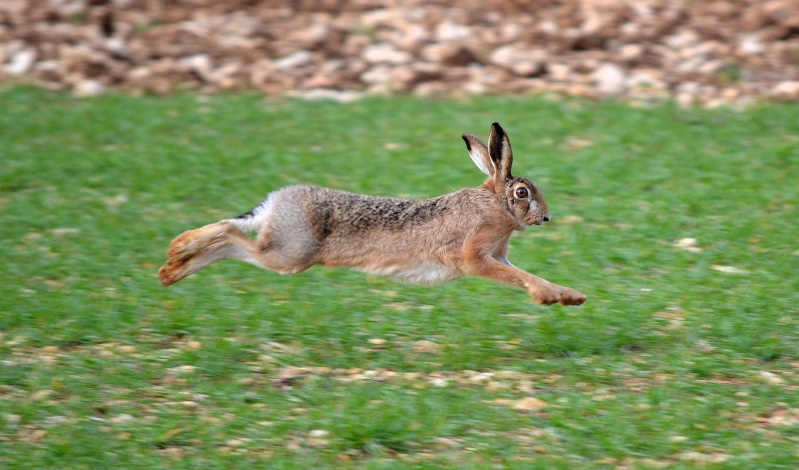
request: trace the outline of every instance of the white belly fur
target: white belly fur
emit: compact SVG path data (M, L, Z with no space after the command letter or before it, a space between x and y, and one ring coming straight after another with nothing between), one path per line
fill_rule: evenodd
M429 263L409 266L399 265L359 268L361 270L370 274L377 275L401 281L410 284L436 284L451 281L463 277L462 273L455 269L437 264Z

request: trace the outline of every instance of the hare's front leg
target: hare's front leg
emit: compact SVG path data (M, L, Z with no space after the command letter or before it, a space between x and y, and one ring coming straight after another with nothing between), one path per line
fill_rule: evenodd
M586 295L572 288L551 283L550 284L553 288L559 291L559 298L558 302L564 305L582 305L587 299Z
M467 264L467 268L469 273L516 286L527 290L536 303L548 305L559 303L566 305L582 305L586 299L585 295L573 289L555 284L518 268L508 263L503 263L491 257L482 257Z

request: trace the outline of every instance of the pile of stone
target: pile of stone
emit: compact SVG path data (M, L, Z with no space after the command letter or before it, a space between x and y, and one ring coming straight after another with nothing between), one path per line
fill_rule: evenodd
M254 88L272 94L293 93L344 98L373 93L409 93L426 96L554 92L591 97L616 96L631 100L677 99L679 103L709 106L746 103L758 98L799 99L799 3L795 0L738 0L716 1L653 0L432 0L1 0L0 5L0 83L26 82L57 89L70 89L79 95L94 95L108 89L166 94L183 88L211 91Z

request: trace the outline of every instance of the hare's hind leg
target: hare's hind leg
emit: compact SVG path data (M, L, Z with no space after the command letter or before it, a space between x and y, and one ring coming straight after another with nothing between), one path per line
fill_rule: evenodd
M250 257L247 251L229 242L230 230L238 230L230 224L224 221L208 225L197 229L184 232L173 240L170 245L167 262L159 271L159 277L162 285L167 286L173 284L211 264L226 259L239 259L245 261L250 261ZM242 232L242 237L247 238Z
M211 264L226 259L240 260L262 268L285 274L302 272L315 263L315 247L298 244L296 239L291 243L276 239L268 228L254 241L237 227L236 221L224 220L198 229L185 232L174 239L169 247L167 263L159 270L159 277L162 285L167 286L175 283Z

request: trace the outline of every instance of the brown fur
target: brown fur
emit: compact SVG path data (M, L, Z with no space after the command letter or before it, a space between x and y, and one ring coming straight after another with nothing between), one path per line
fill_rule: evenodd
M535 302L543 304L581 305L587 298L576 290L554 284L515 267L507 259L510 235L515 231L548 221L550 217L543 195L529 179L511 176L512 154L509 140L499 124L493 124L488 147L472 135L464 135L468 150L478 167L490 176L479 188L467 188L431 199L409 200L376 197L305 185L291 186L272 193L263 204L237 219L228 219L183 233L171 242L167 263L158 271L162 285L168 286L215 262L225 259L237 259L284 274L302 272L315 264L353 268L414 283L432 283L448 281L467 275L477 275L527 290ZM255 240L251 239L245 232L251 230L259 232Z

